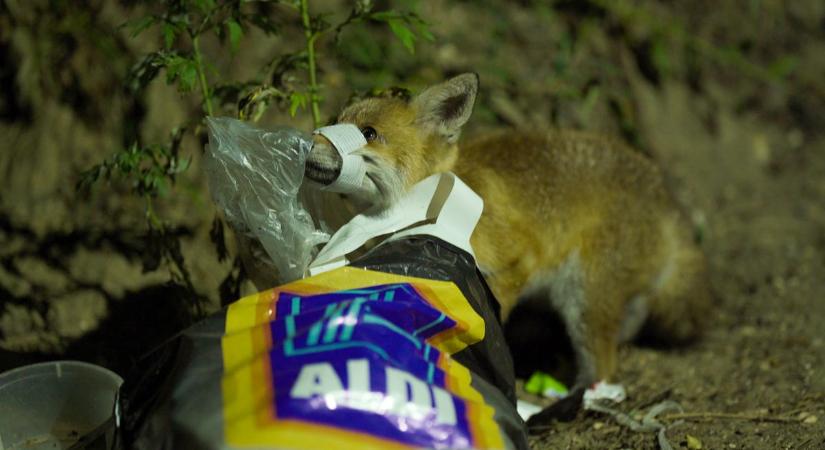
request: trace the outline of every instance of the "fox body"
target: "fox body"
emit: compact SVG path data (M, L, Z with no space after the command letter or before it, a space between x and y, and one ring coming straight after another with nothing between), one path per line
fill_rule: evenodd
M484 199L484 211L471 239L479 266L500 304L504 321L518 304L550 312L558 319L572 350L576 386L585 386L599 379L610 379L616 370L618 344L635 336L643 327L673 341L690 339L697 333L709 300L703 256L693 241L690 228L666 191L659 168L646 157L616 141L584 133L567 131L531 132L504 131L457 145L460 131L471 115L478 87L478 76L467 73L429 88L410 100L395 98L372 98L353 104L341 113L338 122L358 125L369 144L359 152L368 166L362 189L340 200L350 204L353 211L364 210L377 212L391 205L410 186L434 173L452 171ZM318 183L329 184L340 169L340 158L325 139L319 136L308 158L305 175Z

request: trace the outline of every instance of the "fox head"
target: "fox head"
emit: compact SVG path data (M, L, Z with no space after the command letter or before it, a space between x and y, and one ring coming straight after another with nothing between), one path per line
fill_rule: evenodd
M353 200L365 208L385 209L394 203L408 188L432 174L451 170L458 154L457 143L461 129L471 115L478 88L478 75L468 72L426 89L415 97L408 101L398 98L369 98L347 107L339 116L336 122L353 124L359 128L368 144L355 153L363 158L367 168L366 175L360 189L351 194ZM313 147L306 161L305 176L316 183L328 185L340 175L342 159L324 136L316 135Z

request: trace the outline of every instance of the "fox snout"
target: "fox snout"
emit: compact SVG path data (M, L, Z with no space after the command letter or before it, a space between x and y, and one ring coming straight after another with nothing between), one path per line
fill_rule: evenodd
M327 186L336 180L340 174L342 166L342 159L339 153L335 149L330 141L324 136L318 134L314 136L313 146L307 157L305 167L305 176L309 179L315 182Z
M360 130L366 145L341 156L327 137L319 134L314 137L314 145L306 160L305 177L324 190L341 193L358 205L358 209L380 211L389 208L408 188L432 174L451 170L458 156L457 141L462 127L471 114L478 86L478 77L474 74L464 74L426 90L413 99L401 99L393 97L375 97L366 99L349 106L339 115L338 124L350 124ZM358 158L364 170L359 186L349 178L350 156ZM339 190L337 180L344 175L342 184L347 190Z

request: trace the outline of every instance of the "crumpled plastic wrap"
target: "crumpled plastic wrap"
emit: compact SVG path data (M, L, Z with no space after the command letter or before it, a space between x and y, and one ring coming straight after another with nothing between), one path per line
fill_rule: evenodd
M315 226L312 217L298 194L304 175L304 164L312 145L312 137L296 129L284 127L264 131L236 119L209 117L207 121L209 132L209 141L205 157L207 179L212 198L235 230L259 241L269 257L265 262L272 265L283 280L300 279L313 256L317 246L329 240L329 234Z

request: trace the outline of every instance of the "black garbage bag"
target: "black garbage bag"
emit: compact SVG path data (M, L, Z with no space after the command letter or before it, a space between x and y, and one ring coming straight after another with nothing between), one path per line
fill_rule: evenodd
M121 428L125 449L208 449L241 448L275 449L338 448L527 448L525 426L516 410L512 359L502 334L497 302L479 272L472 255L436 237L419 235L387 241L345 267L247 297L188 329L143 360L143 364L127 377L121 393Z

